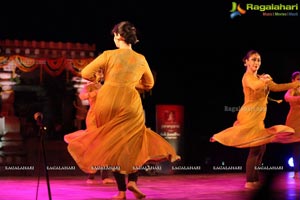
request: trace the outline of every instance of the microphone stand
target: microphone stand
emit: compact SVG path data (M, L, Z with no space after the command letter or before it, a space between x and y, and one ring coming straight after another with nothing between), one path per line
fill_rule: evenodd
M36 120L39 127L40 144L41 144L40 148L42 149L43 157L44 167L46 178L48 193L49 200L52 200L50 186L48 171L47 166L46 153L45 148L44 137L45 139L46 130L47 128L43 126L42 120L42 116L38 116ZM40 179L40 166L41 154L39 150L38 163L38 183L37 187L36 200L37 200L38 195L38 191Z

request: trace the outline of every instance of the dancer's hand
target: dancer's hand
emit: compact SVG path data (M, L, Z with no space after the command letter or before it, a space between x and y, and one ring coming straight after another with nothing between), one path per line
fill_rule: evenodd
M268 74L263 74L259 76L260 79L266 83L270 81L272 81L272 77Z

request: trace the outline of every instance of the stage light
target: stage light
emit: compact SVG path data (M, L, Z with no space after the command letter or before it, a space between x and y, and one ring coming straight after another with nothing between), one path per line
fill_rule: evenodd
M292 157L291 156L288 160L288 164L290 167L294 167L294 162Z

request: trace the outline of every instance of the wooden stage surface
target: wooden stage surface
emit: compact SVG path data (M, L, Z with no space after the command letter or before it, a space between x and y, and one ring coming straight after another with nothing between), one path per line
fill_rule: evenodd
M257 191L249 190L244 188L245 178L245 173L239 173L205 174L191 174L155 175L153 176L143 175L139 177L138 186L146 195L146 199L190 199L221 200L280 199L300 199L300 180L294 180L292 172L283 172L278 174L270 181L272 184L266 186L262 189ZM15 199L30 200L44 200L48 199L57 200L84 200L111 199L117 192L116 184L106 185L100 182L100 176L96 176L97 182L92 184L86 183L86 176L49 176L49 185L47 183L45 174L39 178L39 182L37 176L0 176L0 186L1 184L0 197L1 200L11 200ZM127 199L134 199L133 194L127 190Z

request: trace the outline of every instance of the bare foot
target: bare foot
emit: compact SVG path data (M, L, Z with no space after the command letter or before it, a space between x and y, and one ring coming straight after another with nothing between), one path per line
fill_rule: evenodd
M136 182L132 181L130 181L127 185L127 189L133 192L133 193L137 200L138 199L142 199L146 197L146 195L140 191L136 185Z
M87 179L86 182L88 184L94 184L98 182L93 179Z
M122 191L119 191L117 195L113 196L113 199L126 199L126 192Z
M114 180L110 178L104 178L106 179L102 180L102 183L105 184L115 184L116 183L115 180Z

